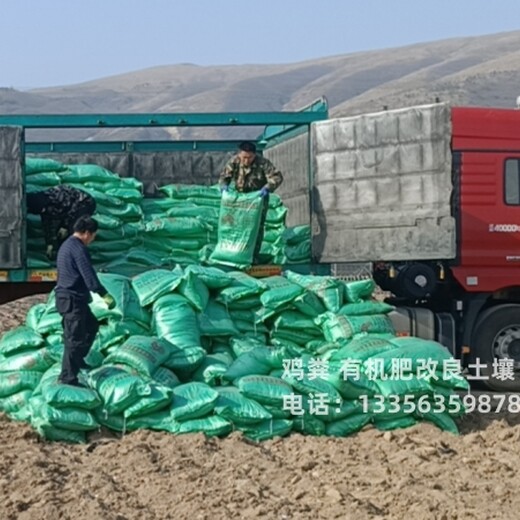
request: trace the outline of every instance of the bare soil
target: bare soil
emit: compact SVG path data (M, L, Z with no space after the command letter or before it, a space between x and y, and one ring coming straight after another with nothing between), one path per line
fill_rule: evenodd
M139 431L121 437L105 432L96 433L86 445L72 445L42 441L30 426L13 422L0 414L0 520L87 520L244 519L254 518L277 519L417 519L422 520L517 519L520 511L520 448L520 416L505 413L471 414L460 420L461 436L456 436L425 423L408 429L382 433L370 427L349 438L307 437L298 434L257 444L235 433L223 439L207 438L201 434L180 436L148 431ZM20 325L29 307L43 298L35 296L0 306L0 331Z

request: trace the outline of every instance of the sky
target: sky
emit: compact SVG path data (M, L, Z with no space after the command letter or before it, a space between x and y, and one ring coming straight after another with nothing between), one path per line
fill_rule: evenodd
M520 0L263 0L256 2L233 0L0 0L0 86L21 89L74 84L156 66L189 63L205 66L212 65L268 64L289 63L355 52L390 48L457 37L475 36L520 30Z

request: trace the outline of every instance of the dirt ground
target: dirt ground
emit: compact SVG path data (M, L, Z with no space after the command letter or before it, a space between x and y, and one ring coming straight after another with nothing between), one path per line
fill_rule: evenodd
M420 520L517 519L520 511L520 420L518 415L505 413L472 414L460 420L461 436L444 433L429 424L422 424L408 429L382 433L370 427L349 438L305 437L294 433L290 437L256 444L235 433L224 439L207 439L202 434L182 436L146 431L134 432L121 438L111 435L96 434L87 445L72 446L41 441L29 426L12 422L0 414L0 520L130 520L263 518L268 519L416 519ZM0 307L0 331L17 326L24 317L27 309L42 297L29 297Z

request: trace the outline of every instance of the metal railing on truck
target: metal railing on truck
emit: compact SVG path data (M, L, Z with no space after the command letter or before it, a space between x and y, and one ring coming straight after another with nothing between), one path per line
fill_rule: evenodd
M228 154L236 149L238 144L242 139L205 140L201 139L169 140L115 140L94 141L90 140L42 141L26 141L26 131L46 129L56 130L124 128L141 128L176 127L180 128L201 127L239 128L246 127L264 127L263 131L256 139L257 146L260 151L274 144L301 134L310 134L309 130L312 122L328 119L328 106L324 97L297 111L265 112L194 113L122 114L55 114L51 115L39 114L34 115L22 114L0 115L0 126L14 126L23 128L21 149L26 154L44 155L82 153L117 154L196 152L224 152ZM4 287L2 293L12 299L13 291L7 288L7 283L17 284L20 288L35 283L53 283L56 279L56 271L52 268L29 268L25 264L17 268L5 268L0 264L0 281ZM319 274L330 274L330 266L308 265L295 265L294 270ZM250 272L255 276L267 276L281 271L282 266L254 266ZM25 287L24 294L34 292L30 288ZM25 241L25 215L22 223ZM22 255L26 264L25 246ZM311 158L307 156L307 162L311 164Z

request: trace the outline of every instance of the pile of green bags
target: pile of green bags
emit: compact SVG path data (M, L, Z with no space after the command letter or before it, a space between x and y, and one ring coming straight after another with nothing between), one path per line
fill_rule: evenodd
M104 427L122 433L142 428L164 431L174 434L197 432L221 436L238 429L251 439L261 440L296 432L311 435L347 436L369 424L381 430L408 427L424 419L456 434L456 417L465 412L456 390L467 389L467 382L453 368L455 362L447 350L437 342L395 336L390 315L392 306L372 299L373 280L346 282L330 277L302 275L289 271L280 276L256 279L240 271L224 271L215 267L177 265L173 268L150 269L132 277L114 274L100 274L101 281L116 300L115 308L109 310L102 299L94 294L91 308L101 327L86 361L89 367L79 374L85 388L62 385L57 382L63 350L61 322L52 292L46 302L31 307L23 325L4 334L0 341L0 409L13 419L30 423L44 438L72 442L85 442L89 432Z

